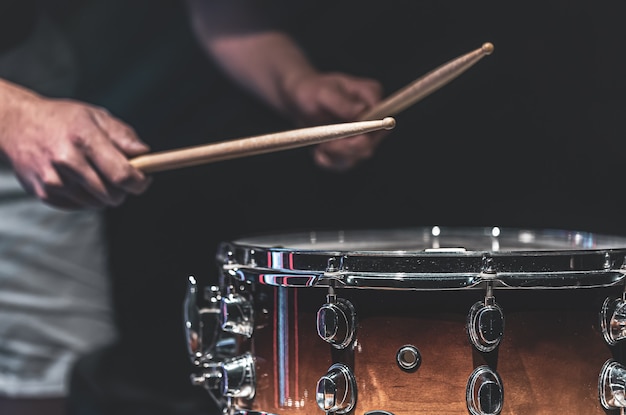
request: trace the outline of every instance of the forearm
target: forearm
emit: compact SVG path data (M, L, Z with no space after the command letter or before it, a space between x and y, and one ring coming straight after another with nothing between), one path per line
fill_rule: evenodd
M206 2L195 0L189 0L194 30L202 46L224 71L238 83L258 96L278 111L284 114L288 113L290 104L288 92L298 80L317 73L299 46L285 33L265 27L256 27L249 30L235 24L236 30L223 30L219 20L223 17Z
M288 34L280 30L280 20L268 15L270 8L267 3L242 0L187 0L190 6L190 14L197 37L210 56L234 79L241 85L257 95L272 107L293 121L298 126L320 125L355 120L368 108L380 101L382 90L379 83L371 79L357 77L338 72L319 72L311 64L302 50ZM315 160L320 166L341 170L349 168L361 160L369 158L382 136L369 134L317 145L315 152ZM268 10L258 8L266 6Z

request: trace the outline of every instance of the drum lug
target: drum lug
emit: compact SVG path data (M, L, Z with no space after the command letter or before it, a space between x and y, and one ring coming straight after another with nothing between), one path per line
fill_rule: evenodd
M246 353L241 356L227 359L221 362L215 362L205 363L202 367L202 374L195 373L190 376L191 383L195 386L201 386L208 390L210 394L219 405L225 405L224 408L233 408L229 402L232 398L253 399L256 392L256 379L255 360L250 353Z
M503 406L504 393L501 379L497 373L487 366L483 365L475 369L470 376L468 382L466 390L466 397L468 409L472 415L499 415Z
M210 391L219 391L221 386L222 378L221 363L211 363L203 365L202 374L197 374L195 373L190 376L191 383L195 386L201 386Z
M484 301L475 303L470 310L467 319L467 328L469 339L476 349L482 352L490 352L496 349L500 343L503 337L505 320L503 312L499 305L495 302L495 298L491 294L490 289Z
M626 301L622 298L617 298L613 299L609 297L604 301L600 315L600 323L603 336L608 345L613 346L626 337Z
M188 276L187 290L184 301L183 311L187 350L191 361L194 365L198 366L211 359L213 349L217 339L217 332L219 321L219 308L220 296L218 287L211 287L206 295L209 302L209 307L200 308L197 301L198 289L196 281L193 276Z
M245 336L249 338L252 336L254 328L254 311L251 302L241 294L231 293L221 298L221 326L224 331Z
M357 391L355 378L350 369L345 365L341 363L336 363L330 367L326 375L322 376L317 384L316 391L316 401L319 407L324 411L339 414L344 414L350 412L354 407L356 403Z
M317 330L319 337L330 344L337 349L343 349L352 343L355 334L356 322L356 313L353 305L347 300L339 298L332 294L327 295L327 303L320 308L317 313Z
M221 365L222 389L223 396L231 398L238 398L251 399L255 396L256 388L256 377L255 362L253 356L249 353L245 353L243 356L225 360Z
M622 408L626 408L626 367L609 358L602 367L599 379L598 386L599 398L602 405L605 409L610 410Z

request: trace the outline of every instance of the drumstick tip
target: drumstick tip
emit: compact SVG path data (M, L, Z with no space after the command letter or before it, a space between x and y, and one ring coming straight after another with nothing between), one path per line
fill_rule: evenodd
M481 48L484 54L486 55L490 55L494 50L494 46L492 43L488 42L487 42L483 44Z
M394 128L396 124L396 122L394 118L392 117L385 117L382 121L383 128L386 130L390 130Z

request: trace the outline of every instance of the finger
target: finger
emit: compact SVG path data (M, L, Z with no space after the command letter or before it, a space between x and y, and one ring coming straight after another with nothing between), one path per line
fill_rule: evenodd
M344 89L341 84L336 84L335 87L321 89L318 96L318 104L322 109L331 114L335 119L344 120L354 120L357 116L365 111L368 106L368 104L357 96L349 93Z
M327 142L319 144L329 151L343 152L357 154L361 154L365 157L370 157L380 143L390 132L388 131L376 131L367 134L355 136Z
M372 156L375 145L369 137L364 135L360 135L330 142L320 144L320 148L333 157L350 158L350 159L359 160L371 157Z
M101 207L105 205L102 202L87 192L79 185L75 182L71 180L66 180L58 173L54 167L50 166L41 170L36 177L28 179L30 183L27 187L31 189L32 193L45 203L52 206L67 209L74 209L90 207Z
M87 154L91 151L94 140L100 134L99 127L93 126L86 132L80 133L64 145L59 145L50 159L48 167L40 167L40 174L43 183L59 194L62 188L67 189L70 195L75 195L80 198L79 202L102 206L106 205L117 206L123 201L124 193L119 189L108 185L95 170L93 165L87 159ZM121 159L125 157L120 154Z
M314 162L319 166L325 169L330 170L336 170L336 165L335 160L332 159L324 150L319 148L314 148L313 154Z
M382 86L380 83L374 80L366 79L349 80L345 79L342 82L342 87L348 94L359 97L360 100L364 101L367 105L369 107L373 106L381 100L383 91Z
M141 140L139 138L134 130L129 126L111 115L104 109L98 108L93 110L92 115L93 119L96 123L109 137L114 144L127 156L136 156L145 153L149 151L149 146Z
M144 192L151 182L141 171L133 167L127 158L112 141L105 131L96 126L90 131L91 139L86 141L84 151L88 160L103 179L107 185L131 194L139 194Z
M101 208L108 206L95 198L90 194L84 191L82 187L67 186L57 192L55 191L51 191L48 198L47 203L59 208L68 209ZM118 202L122 203L123 199Z
M57 170L61 176L63 181L67 183L74 183L74 192L78 193L79 191L85 195L84 197L90 196L98 205L118 206L125 200L125 193L121 190L107 184L102 179L85 159L81 158L82 162L81 165L71 167L62 165L57 166Z
M322 102L326 105L328 110L334 111L335 115L340 116L347 120L355 119L367 109L380 102L382 95L382 86L378 81L362 78L357 78L341 75L333 78L335 85L335 89L326 89L326 96L322 96ZM334 92L340 94L340 97L330 95ZM334 99L338 104L333 104Z
M349 158L339 157L328 152L322 148L318 147L314 149L313 156L315 163L319 166L328 170L336 171L341 172L348 170L356 165L356 161Z
M334 170L344 171L353 167L360 162L368 159L372 157L376 148L382 139L387 134L380 134L370 133L370 134L351 137L324 143L317 145L314 150L314 161L321 167Z
M75 210L84 209L86 206L83 205L63 196L59 195L55 195L55 196L47 200L42 201L46 204L53 207L64 210Z

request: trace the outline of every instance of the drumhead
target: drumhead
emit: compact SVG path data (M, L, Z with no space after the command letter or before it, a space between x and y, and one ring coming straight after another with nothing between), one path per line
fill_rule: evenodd
M571 288L615 285L623 279L626 250L626 237L553 229L542 230L489 227L475 228L434 227L369 230L320 231L252 236L221 244L218 254L218 259L226 271L237 274L241 278L267 284L294 286L315 286L332 284L360 288L436 289L453 289L477 287L489 281L497 286L519 288Z

